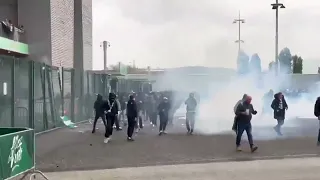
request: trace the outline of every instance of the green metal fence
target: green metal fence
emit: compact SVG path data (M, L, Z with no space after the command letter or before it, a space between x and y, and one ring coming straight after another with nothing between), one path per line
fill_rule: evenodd
M108 77L104 74L95 74L91 72L84 72L73 69L53 67L27 59L4 56L0 56L0 127L25 127L34 128L35 132L39 132L62 126L62 122L59 117L65 115L70 117L72 121L77 122L84 121L93 116L92 106L96 93L108 94Z

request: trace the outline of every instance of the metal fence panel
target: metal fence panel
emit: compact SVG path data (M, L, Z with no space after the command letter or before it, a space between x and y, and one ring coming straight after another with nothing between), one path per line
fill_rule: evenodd
M110 83L111 77L105 74L94 73L90 71L78 71L80 70L53 67L24 58L19 59L7 56L0 56L0 127L27 127L34 128L36 132L45 131L56 127L60 127L64 126L63 122L60 117L66 115L74 122L79 122L93 117L93 105L96 98L96 94L100 94L107 98L108 94L111 90ZM128 86L135 90L140 89L132 85L128 84L127 80L120 80L112 88L115 92L128 90Z
M24 59L15 59L17 60L13 61L15 64L15 70L14 81L15 87L14 91L15 95L15 102L14 106L15 110L14 125L16 127L28 127L29 125L29 88L29 80L28 82L29 76L29 69L28 71L29 64L28 60Z
M13 58L6 57L4 56L0 56L0 102L1 100L0 109L0 126L3 127L10 127L12 123L11 123L13 119L11 116L12 105L11 101L12 97L12 93L11 89L13 80L12 77L11 70L12 68Z

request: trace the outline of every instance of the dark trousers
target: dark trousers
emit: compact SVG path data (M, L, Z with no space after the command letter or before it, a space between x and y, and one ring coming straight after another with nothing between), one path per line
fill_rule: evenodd
M137 116L138 121L135 121L135 128L138 129L138 128L143 129L143 120L141 112L138 112L138 118Z
M111 136L113 133L113 126L115 122L116 116L114 115L108 115L106 116L107 118L107 125L105 137L107 138Z
M277 118L277 122L276 129L277 127L280 131L281 126L284 124L284 120L278 119Z
M250 146L251 148L253 145L252 128L251 122L244 122L240 120L238 120L237 123L237 130L236 145L239 146L240 146L242 134L243 134L245 130L246 132Z
M160 120L160 124L159 131L165 131L166 129L166 128L168 121L168 115L159 115Z
M319 126L318 139L318 143L320 146L320 119L319 121ZM319 118L318 117L318 119L319 119Z
M186 117L186 125L187 129L189 132L193 132L195 123L195 113L193 112L187 112Z
M139 111L138 120L138 125L141 130L143 127L143 111Z
M115 120L115 122L114 122L116 126L116 129L120 129L120 122L119 117L120 119L119 115L116 115Z
M127 117L128 119L127 135L128 137L132 137L134 130L136 122L135 117Z
M104 124L106 130L107 125L106 121L105 114L97 114L96 112L95 117L93 124L93 133L95 131L97 122L98 119L101 118Z
M157 125L157 115L158 117L157 112L153 112L152 114L151 112L151 117L150 118L153 125Z

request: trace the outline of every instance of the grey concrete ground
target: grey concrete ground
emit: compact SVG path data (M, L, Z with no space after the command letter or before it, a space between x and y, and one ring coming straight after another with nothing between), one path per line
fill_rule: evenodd
M231 161L242 161L247 160L285 158L295 156L319 156L320 148L316 146L316 136L318 128L318 121L307 121L299 119L301 126L297 127L284 127L284 136L280 138L273 138L266 140L255 140L260 149L252 155L249 151L248 143L244 140L243 144L244 152L239 153L235 151L235 138L234 134L226 133L208 136L200 135L187 136L184 127L178 126L172 127L168 129L169 134L164 136L157 136L157 129L146 126L135 138L136 142L126 142L126 134L124 131L114 132L113 140L108 144L103 144L103 129L100 124L96 134L91 134L91 124L83 124L75 129L62 129L49 133L38 136L36 140L36 157L37 169L47 172L107 169L129 167L135 167L159 165L166 165L192 163ZM274 134L272 127L254 128L254 137L259 137L260 133ZM242 137L245 140L246 136Z
M297 159L273 160L263 160L239 162L225 162L201 164L177 165L157 166L133 168L125 168L104 170L86 171L60 172L58 173L46 173L51 180L130 180L211 180L215 179L220 180L267 180L320 180L320 158L295 158Z

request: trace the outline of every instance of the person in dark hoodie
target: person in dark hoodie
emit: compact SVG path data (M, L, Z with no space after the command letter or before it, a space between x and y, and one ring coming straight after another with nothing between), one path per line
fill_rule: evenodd
M252 114L254 115L258 114L257 113L256 109L255 111L251 103L252 99L252 97L251 96L247 96L245 100L237 106L236 112L237 120L237 130L236 145L237 151L241 151L240 145L243 132L246 131L246 133L248 137L249 145L250 143L251 152L255 152L258 148L258 147L254 145L253 141L252 132L252 126L251 124Z
M127 136L128 136L127 139L129 141L135 141L132 138L132 137L136 123L136 119L138 116L138 112L137 105L135 101L135 99L133 95L130 95L128 100L126 110L127 108L127 117L128 121Z
M167 97L163 97L163 99L160 103L158 107L159 116L160 122L159 131L159 135L166 134L166 127L168 122L170 107L171 109L170 104Z
M243 103L246 99L248 95L246 94L244 94L241 100L238 101L234 107L234 111L235 115L233 124L232 129L234 132L237 132L237 124L236 120L237 118L236 111L239 104Z
M318 135L317 146L320 146L320 97L318 97L315 103L314 108L314 115L318 118L319 122L319 128Z
M118 107L118 103L116 101L116 95L113 93L109 93L109 97L107 102L106 105L106 112L107 126L104 143L108 143L111 138L113 131L113 126L115 122L116 118L116 116L118 113L119 108Z
M106 109L106 105L105 101L104 101L102 96L99 94L98 93L96 101L94 103L95 116L93 124L93 128L92 133L95 133L97 121L100 117L101 118L104 124L106 130L107 125L105 115L104 113Z
M196 111L197 105L197 101L194 96L194 93L190 93L188 98L185 102L186 106L186 120L187 134L192 134L194 130L195 118Z
M274 119L278 120L277 121L277 125L274 128L278 135L282 135L281 128L281 127L284 123L285 117L285 112L288 108L288 106L284 97L282 93L281 92L274 94L274 100L272 101L271 108L273 109L274 113Z

